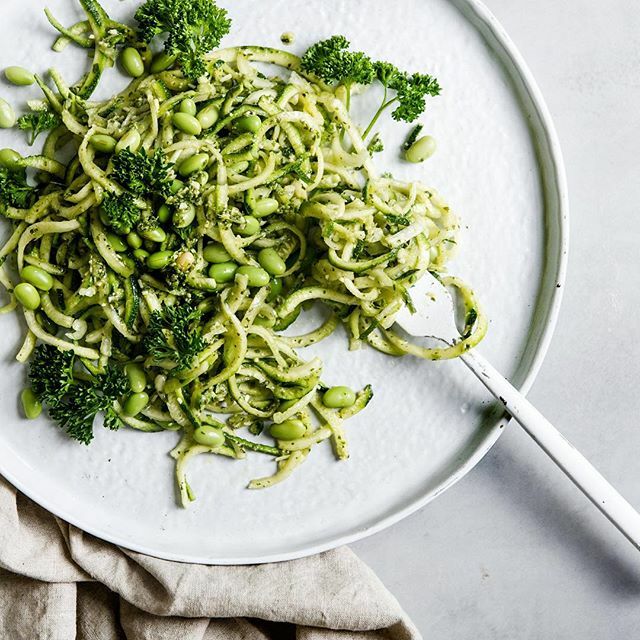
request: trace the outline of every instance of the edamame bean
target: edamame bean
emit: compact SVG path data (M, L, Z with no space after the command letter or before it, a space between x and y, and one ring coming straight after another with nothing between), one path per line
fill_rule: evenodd
M171 190L172 194L176 194L177 193L184 188L184 182L178 179L174 179L171 185Z
M201 445L211 447L218 447L224 444L225 438L223 433L221 430L209 425L203 425L194 431L193 437L196 442Z
M238 265L232 262L225 262L223 263L212 264L209 270L209 277L213 278L218 283L226 283L232 281L238 268Z
M97 151L103 153L112 153L115 149L117 142L114 137L104 134L96 134L91 137L90 142L91 146Z
M181 271L185 272L189 270L193 266L195 262L195 256L189 251L185 251L180 253L176 259L176 267Z
M155 56L152 60L150 68L151 73L155 74L166 70L172 66L177 59L177 55L173 54L168 54L165 52L161 52Z
M138 78L144 74L145 67L143 59L138 50L132 47L126 47L121 54L120 60L122 67L126 74L133 78Z
M159 209L157 213L158 220L162 223L166 223L171 217L171 210L169 206L164 203Z
M24 307L29 310L36 310L40 305L41 301L40 296L36 288L31 284L27 282L21 282L15 287L14 292L15 297L22 305Z
M245 216L242 224L234 225L234 230L240 235L248 237L254 235L260 231L260 224L257 218L250 216Z
M185 203L180 205L173 215L173 224L177 229L185 228L192 224L196 216L196 209L194 204L190 203Z
M252 211L255 217L264 217L273 214L279 207L279 202L272 198L266 198L256 202L253 206Z
M237 270L237 274L244 275L248 277L248 285L252 287L261 287L269 284L270 278L268 273L264 269L253 266L242 266Z
M149 252L143 249L137 249L133 251L133 253L134 257L141 262L144 262L150 256Z
M22 67L16 66L10 66L5 69L5 78L11 83L17 86L28 86L34 84L35 80L34 74Z
M49 291L53 286L53 278L48 272L36 266L28 265L23 268L20 273L20 276L22 280L29 283L38 289L45 291Z
M19 153L14 150L9 148L4 149L0 150L0 165L11 170L14 170L20 168L20 164L22 157Z
M337 386L329 389L324 393L322 400L324 405L329 408L345 408L350 407L355 403L356 397L355 392L347 386Z
M258 255L258 261L265 271L274 276L282 275L286 270L286 265L275 249L271 248L265 248L260 251Z
M211 128L219 119L219 108L215 105L212 104L199 111L196 117L200 124L203 130Z
M427 135L414 142L405 153L406 160L413 163L419 163L431 157L435 152L437 147L436 140L431 136Z
M179 106L179 112L186 113L195 117L197 112L197 107L195 101L190 98L186 98L182 100Z
M273 278L270 283L270 287L269 294L266 301L270 302L274 300L279 296L282 291L284 286L282 279L278 278Z
M131 129L123 135L117 143L115 147L116 154L123 150L127 149L133 152L137 152L140 146L141 142L141 137L139 132L135 129Z
M128 247L119 236L113 233L109 232L106 235L109 244L114 251L118 253L122 253L126 251Z
M138 249L142 247L142 238L135 232L131 232L127 234L126 239L129 246L134 249Z
M0 98L0 128L6 128L4 129L12 128L16 122L16 118L14 110L12 106L4 99Z
M270 433L275 439L282 440L293 440L301 437L306 433L306 428L303 422L297 419L290 419L292 420L287 420L279 424L273 424L270 428Z
M172 261L173 255L173 251L162 251L151 254L147 259L146 262L148 268L154 270L160 270L166 267Z
M186 177L196 172L204 170L209 162L209 157L207 154L202 153L191 156L179 164L178 172L181 176Z
M230 261L231 257L229 253L226 250L223 245L217 243L213 243L206 246L203 251L203 256L206 261L210 263L222 263Z
M235 122L235 125L238 130L244 132L249 132L253 133L257 132L260 127L262 122L259 116L255 115L248 115L237 119Z
M149 404L149 397L147 393L143 391L144 392L133 393L128 397L123 406L123 410L126 415L132 417L137 415Z
M193 116L189 114L181 112L173 113L172 122L175 127L186 134L196 136L202 132L202 128L199 121Z
M161 243L166 240L166 232L162 229L158 227L154 227L156 228L146 229L140 232L140 235L145 239L154 242Z
M35 419L42 413L42 405L31 388L25 388L21 393L21 401L24 414L27 419Z
M147 378L143 367L138 364L130 363L125 366L125 370L128 380L130 389L135 393L140 393L144 391L147 385Z

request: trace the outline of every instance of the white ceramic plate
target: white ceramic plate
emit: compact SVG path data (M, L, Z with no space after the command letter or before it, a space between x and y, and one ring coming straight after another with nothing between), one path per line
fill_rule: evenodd
M166 455L176 441L175 433L143 434L126 430L116 433L99 428L89 449L69 440L45 418L29 423L19 416L17 399L26 371L13 361L22 329L14 315L0 318L3 385L0 389L0 472L31 498L64 519L101 538L157 557L201 563L248 563L290 559L334 547L380 530L424 505L468 472L493 444L506 424L479 384L459 362L429 363L409 358L391 359L368 349L348 354L342 332L315 350L326 360L325 380L359 387L372 382L376 395L367 410L348 424L352 458L338 464L327 447L320 446L291 480L268 491L252 492L244 488L249 479L271 472L271 463L257 454L240 463L202 456L191 465L189 479L199 499L187 512L175 506L172 460ZM566 192L560 153L549 117L529 72L506 35L486 9L475 0L327 0L312 2L305 0L226 1L234 20L233 34L224 43L278 45L281 32L292 31L298 36L293 50L300 52L315 40L342 32L359 48L411 70L424 70L436 74L445 90L440 98L432 100L422 122L439 143L438 154L422 166L397 162L397 150L409 127L390 122L382 130L388 151L377 160L398 176L419 178L439 190L464 219L459 257L451 270L473 283L492 321L482 351L520 387L529 387L548 344L558 308L566 258L567 222ZM21 64L41 73L54 64L73 80L87 62L81 51L50 52L53 34L40 10L45 2L35 1L5 4L0 49L2 65ZM66 23L80 18L74 0L48 0L49 7ZM138 2L105 0L104 5L116 18L132 13ZM36 90L2 87L2 94L17 105L36 95ZM3 131L0 146L26 147ZM115 86L118 74L109 73Z

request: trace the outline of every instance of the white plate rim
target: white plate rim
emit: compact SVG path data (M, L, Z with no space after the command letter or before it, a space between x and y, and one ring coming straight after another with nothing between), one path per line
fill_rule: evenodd
M566 173L560 143L548 108L536 80L516 46L495 16L481 0L450 0L469 19L473 18L475 26L485 38L493 39L493 50L500 50L502 60L512 81L518 79L522 84L519 94L524 93L530 104L530 111L535 114L540 131L538 136L532 135L536 143L542 181L548 185L543 191L546 200L549 189L555 189L556 227L546 233L557 234L553 238L555 255L546 256L543 281L553 282L545 312L526 374L517 386L525 394L529 391L539 371L550 344L558 319L566 277L569 243L569 203ZM51 505L34 490L23 483L9 471L3 469L3 476L15 487L29 498L61 519L89 534L128 550L154 557L184 563L230 565L262 564L292 560L312 555L352 543L384 530L419 510L467 475L489 451L501 435L510 418L504 415L486 432L482 441L473 454L448 477L432 489L402 508L355 532L339 535L294 551L275 553L262 556L215 559L188 554L159 552L144 545L139 545L81 522L64 509ZM541 161L540 156L544 150L546 163ZM551 244L547 237L546 248Z

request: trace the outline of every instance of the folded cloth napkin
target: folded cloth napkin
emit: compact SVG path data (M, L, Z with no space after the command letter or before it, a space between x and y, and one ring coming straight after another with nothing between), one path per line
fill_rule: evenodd
M206 566L171 562L128 551L94 537L54 517L0 478L0 639L5 640L199 640L419 640L421 636L396 601L369 569L347 547L299 560L252 566Z

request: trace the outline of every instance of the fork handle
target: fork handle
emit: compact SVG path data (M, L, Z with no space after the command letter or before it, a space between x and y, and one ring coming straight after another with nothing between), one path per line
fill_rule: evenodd
M572 444L517 390L483 357L474 351L461 356L464 362L492 394L504 404L505 409L593 503L627 538L640 551L640 515Z

